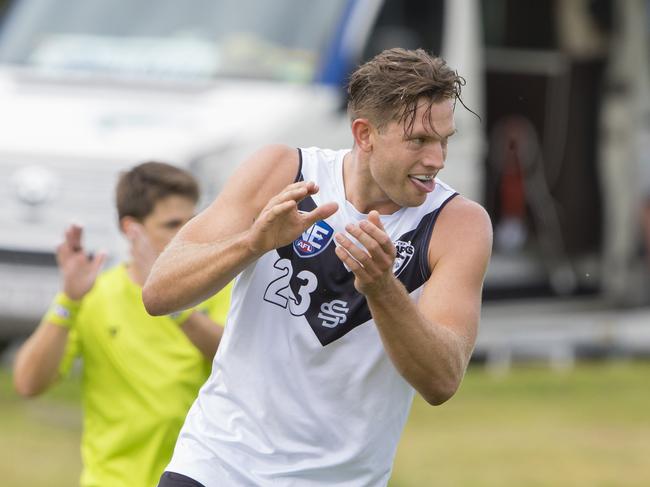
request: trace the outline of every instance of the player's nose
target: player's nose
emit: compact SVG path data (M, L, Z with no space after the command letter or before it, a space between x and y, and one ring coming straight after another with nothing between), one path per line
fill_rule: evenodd
M437 142L437 143L431 145L425 153L422 159L422 163L425 167L437 170L438 171L444 168L445 156L443 148L441 143Z

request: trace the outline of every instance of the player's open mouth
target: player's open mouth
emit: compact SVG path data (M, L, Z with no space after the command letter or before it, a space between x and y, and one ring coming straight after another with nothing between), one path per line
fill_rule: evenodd
M435 184L434 175L409 175L410 179L419 190L427 193L433 191Z

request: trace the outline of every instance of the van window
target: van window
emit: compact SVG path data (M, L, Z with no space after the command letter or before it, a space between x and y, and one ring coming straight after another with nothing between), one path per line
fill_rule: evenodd
M47 70L79 71L100 74L172 78L182 77L198 78L226 76L287 80L307 82L314 77L320 51L332 36L345 6L345 0L329 0L325 2L306 2L302 0L222 0L218 2L211 0L138 0L22 0L17 6L0 42L0 62L29 66Z

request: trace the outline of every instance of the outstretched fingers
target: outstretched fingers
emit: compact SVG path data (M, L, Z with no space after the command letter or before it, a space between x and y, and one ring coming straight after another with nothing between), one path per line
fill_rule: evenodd
M335 238L338 245L336 246L335 251L336 254L346 267L358 277L358 278L366 280L369 278L368 272L362 263L365 260L367 265L368 254L359 248L342 234L336 234Z
M57 259L60 263L66 261L82 250L81 238L82 236L82 227L78 225L74 224L65 229L64 234L63 242L57 246L56 251Z
M81 226L77 224L71 224L66 230L65 235L66 243L72 252L77 252L82 250L82 234L83 230Z
M313 210L309 212L301 213L301 217L304 229L305 230L318 221L327 219L335 213L338 209L338 204L334 202L330 202L324 204L317 207Z
M281 192L271 199L270 205L273 206L289 201L299 202L309 195L317 192L319 187L313 182L298 181L300 182L293 183L284 188Z
M337 233L335 237L337 244L336 253L340 260L355 274L357 289L364 292L381 285L388 276L392 276L392 270L396 254L394 245L382 225L377 212L371 212L367 220L354 224L347 225L345 229L347 234Z
M360 241L370 252L373 257L386 256L391 259L395 259L396 251L392 241L384 229L380 221L375 222L370 218L365 221L361 221L358 226L352 228L352 235Z
M282 202L276 204L270 208L267 220L268 224L273 224L276 220L285 216L296 210L297 204L295 200L289 198L289 200Z
M363 221L358 224L350 224L346 226L346 231L362 245L371 258L373 262L380 270L384 270L392 266L396 253L395 248L389 236L382 230L370 221Z
M283 190L271 199L266 206L267 210L271 211L272 218L281 214L283 214L296 208L298 203L308 196L317 193L319 189L318 185L312 181L300 181L286 186ZM338 207L333 203L331 203L305 214L304 221L309 223L305 228L317 221L326 218L335 212Z
M340 248L345 249L346 253L350 255L354 260L364 267L367 267L370 263L372 259L369 253L365 250L359 247L350 239L341 233L337 233L335 237L337 243Z

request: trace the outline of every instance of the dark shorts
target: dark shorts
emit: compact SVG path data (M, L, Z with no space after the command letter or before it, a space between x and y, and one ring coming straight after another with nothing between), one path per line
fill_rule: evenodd
M173 472L169 472L165 471L161 477L158 487L205 487L204 485L184 475Z

